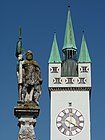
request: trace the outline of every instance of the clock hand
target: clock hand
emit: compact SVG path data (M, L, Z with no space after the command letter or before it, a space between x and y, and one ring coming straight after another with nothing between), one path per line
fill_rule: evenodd
M68 128L72 128L70 126L71 124L75 126L76 125L72 122L72 118L73 114L69 113L69 115L68 119L64 120L69 123L68 126Z
M76 127L78 127L78 125L73 123L70 121L66 120L68 123L74 125Z
M75 122L75 124L73 123L75 127L79 127L78 126Z
M66 124L69 129L70 127L70 121L69 120L65 120L67 123Z
M72 118L74 114L72 112L70 115L71 120L70 118L70 123L72 124L76 127L78 127L77 122L76 124L76 120L74 124L72 121Z
M73 123L68 120L65 120L69 123L69 127L67 127L71 129L70 124L74 125L74 127L76 127L80 129L83 127L81 127L75 123Z
M69 119L70 117L69 126L70 130L71 129L70 125L72 121L72 118L70 112L69 114Z
M75 122L74 124L72 121L73 114L70 113L69 116L69 120L66 119L66 120L69 124L69 128L70 128L70 124L75 125L73 126L78 127L77 123Z
M71 122L69 120L65 120L70 124Z

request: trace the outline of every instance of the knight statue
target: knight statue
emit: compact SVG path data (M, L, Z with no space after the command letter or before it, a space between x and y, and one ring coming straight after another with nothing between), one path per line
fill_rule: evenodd
M25 52L25 51L22 47L21 35L20 33L19 41L17 43L16 53L16 57L18 58L17 70L18 84L19 100L21 102L23 102L23 104L28 102L32 103L36 103L34 104L39 105L39 98L41 94L41 86L42 82L40 73L40 69L39 64L35 61L33 59L33 55L32 51L29 51ZM25 59L23 59L24 53L25 55Z

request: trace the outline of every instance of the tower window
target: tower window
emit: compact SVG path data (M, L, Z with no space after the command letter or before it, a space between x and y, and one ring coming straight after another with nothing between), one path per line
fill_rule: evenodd
M62 82L61 78L56 78L54 79L53 80L54 84L61 84L61 80Z
M84 78L79 78L79 80L78 84L86 84L86 79Z
M50 73L58 73L58 67L52 67L52 72Z
M69 53L70 53L69 58L72 58L72 50L70 50Z
M82 66L80 69L81 73L87 72L86 73L88 72L87 66Z
M65 82L67 83L65 84L75 84L73 82L73 78L66 78Z

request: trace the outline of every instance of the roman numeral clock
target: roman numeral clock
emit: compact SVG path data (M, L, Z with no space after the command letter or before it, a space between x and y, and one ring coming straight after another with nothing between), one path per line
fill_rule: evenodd
M54 34L54 38L51 52L48 64L49 70L49 82L48 84L49 88L49 92L51 100L50 107L50 140L57 140L55 139L62 140L90 140L90 104L91 82L91 61L88 50L86 42L84 35L84 32L83 35L79 57L77 60L77 49L76 47L74 35L72 23L70 12L70 8L69 6L68 11L67 20L65 33L64 42L63 49L62 47L63 58L61 59L57 43L56 34Z
M81 132L82 128L83 130L84 122L84 118L82 114L77 110L73 108L67 108L63 110L58 114L56 121L56 125L59 131L66 136L72 136L76 135Z

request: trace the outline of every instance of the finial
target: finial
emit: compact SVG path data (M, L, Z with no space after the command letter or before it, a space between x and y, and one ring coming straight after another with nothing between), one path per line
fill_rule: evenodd
M22 39L22 31L20 26L19 31L19 39Z
M82 31L83 33L84 35L84 30Z
M54 32L54 37L56 37L56 32Z
M70 0L68 0L68 8L70 8Z

